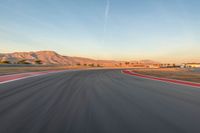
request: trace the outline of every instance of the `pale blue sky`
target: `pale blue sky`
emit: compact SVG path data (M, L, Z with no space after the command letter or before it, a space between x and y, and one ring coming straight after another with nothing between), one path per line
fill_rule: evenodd
M200 0L0 0L0 52L26 51L47 50L53 50L61 54L73 56L81 56L99 59L134 60L137 59L151 59L166 62L173 62L177 61L181 62L190 61L200 61Z

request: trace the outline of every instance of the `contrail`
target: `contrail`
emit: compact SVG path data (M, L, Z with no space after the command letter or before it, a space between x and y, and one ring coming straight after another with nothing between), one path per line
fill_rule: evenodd
M105 36L107 28L107 24L109 16L110 8L110 0L107 0L106 3L106 5L104 17L104 27L103 36L103 40L102 42L104 45L105 41Z

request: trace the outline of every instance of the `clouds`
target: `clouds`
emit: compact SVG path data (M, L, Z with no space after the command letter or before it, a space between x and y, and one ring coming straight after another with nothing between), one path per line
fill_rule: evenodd
M110 6L110 0L107 0L106 2L105 15L105 22L107 20L109 16Z
M105 43L105 39L107 30L107 25L110 11L110 3L111 5L110 0L106 0L106 4L104 18L104 28L103 35L103 39L102 43L104 44Z

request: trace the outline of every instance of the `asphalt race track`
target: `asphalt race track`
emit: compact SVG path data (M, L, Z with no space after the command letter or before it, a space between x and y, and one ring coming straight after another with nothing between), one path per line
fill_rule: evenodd
M196 88L187 86L179 85L146 79L124 74L122 74L120 70L87 70L83 71L77 71L56 73L29 78L2 84L0 84L0 133L200 133L200 88Z

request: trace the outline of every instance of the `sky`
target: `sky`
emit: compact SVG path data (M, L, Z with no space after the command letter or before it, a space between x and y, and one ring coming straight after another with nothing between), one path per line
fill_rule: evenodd
M0 53L4 53L20 51L52 50L64 55L73 56L79 56L97 59L131 60L151 59L162 62L200 62L200 0L0 0Z

